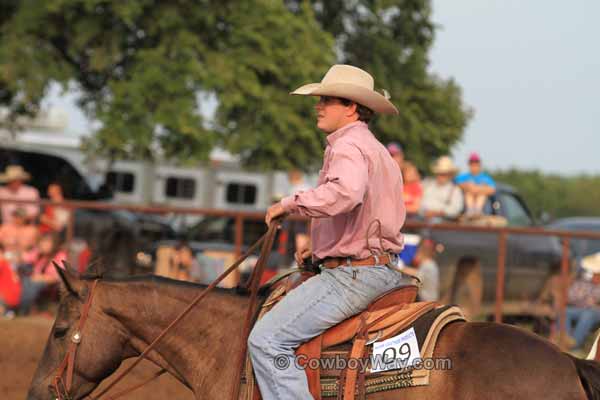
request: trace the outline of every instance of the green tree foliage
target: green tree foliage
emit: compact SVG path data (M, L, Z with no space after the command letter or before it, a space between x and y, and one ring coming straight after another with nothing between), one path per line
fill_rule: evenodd
M380 117L372 127L382 141L398 140L406 147L408 156L424 168L433 157L447 152L460 137L469 115L462 104L459 88L450 80L445 81L429 74L427 57L434 35L429 1L329 1L323 2L262 0L247 2L221 0L173 1L145 0L114 2L103 0L33 0L28 2L0 1L4 17L0 19L0 100L16 113L36 109L51 83L59 82L65 90L73 87L81 93L80 105L89 117L100 122L89 150L119 158L123 157L175 159L180 162L206 160L211 149L217 144L239 155L247 165L268 169L296 166L306 169L317 164L322 155L323 135L316 130L312 99L288 97L288 92L301 84L318 80L336 59L362 67L374 74L378 86L387 88L401 112L401 117ZM206 118L204 112L216 105L214 118Z
M514 186L527 202L534 216L539 216L543 213L548 213L550 217L555 218L574 216L600 216L600 176L582 175L569 177L551 174L544 174L538 171L524 171L512 169L503 171L497 171L493 173L494 178L499 181Z
M15 89L14 85L10 85L6 80L5 74L0 74L0 105L8 106L6 117L0 120L0 127L8 129L13 132L18 128L16 122L17 117L23 115L32 116L38 111L39 101L31 101L31 99L24 99L17 96L18 92ZM0 36L6 25L14 15L17 9L17 3L10 0L0 0ZM0 45L0 60L2 60L4 54L3 47Z
M301 7L297 15L290 13L284 5L270 0L248 2L218 1L172 1L144 0L121 2L94 0L46 0L25 2L3 27L0 72L3 80L10 83L11 90L22 93L33 102L42 98L51 81L59 82L66 87L73 82L82 93L81 105L90 117L97 119L101 125L95 138L94 148L103 150L117 157L151 158L161 153L167 158L175 158L179 161L205 159L215 144L220 143L258 165L286 167L285 163L306 164L313 162L320 154L320 138L308 116L311 112L310 104L290 101L287 95L290 88L312 78L326 68L334 59L332 38L317 27L310 7ZM219 101L215 121L206 121L200 110L211 96Z

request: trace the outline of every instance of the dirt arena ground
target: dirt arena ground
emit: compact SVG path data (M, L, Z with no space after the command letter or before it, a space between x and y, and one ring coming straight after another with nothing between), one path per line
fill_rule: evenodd
M42 353L53 322L46 318L19 318L12 320L0 320L0 400L21 400L25 399L30 382ZM193 396L190 391L170 376L164 375L159 378L125 397L126 400L157 400L161 399L178 400L192 400ZM130 375L121 382L114 388L115 392L124 389L141 380L152 375L157 369L153 364L143 362L133 370Z

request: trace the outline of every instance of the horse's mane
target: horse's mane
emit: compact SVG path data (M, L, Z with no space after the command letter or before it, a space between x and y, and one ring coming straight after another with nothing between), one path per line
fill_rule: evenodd
M194 282L178 280L158 275L149 274L135 275L129 275L117 277L107 273L107 269L103 260L96 260L87 266L86 272L79 275L80 279L86 281L92 281L98 279L106 282L123 283L149 283L164 286L173 286L183 288L188 288L201 290L206 289L209 285ZM244 296L246 297L250 295L250 291L248 287L239 284L238 286L231 288L214 287L213 290L219 293ZM258 293L259 297L267 297L272 285L280 279L289 275L290 271L279 274L261 286ZM64 267L67 269L74 270L67 262L63 261Z
M156 275L149 274L128 276L124 277L100 276L93 274L85 274L80 278L85 281L92 281L96 279L101 279L102 281L116 283L150 283L163 286L172 286L184 288L200 289L206 289L209 285L186 281L178 280ZM247 290L241 287L227 288L215 287L211 290L225 294L247 296Z

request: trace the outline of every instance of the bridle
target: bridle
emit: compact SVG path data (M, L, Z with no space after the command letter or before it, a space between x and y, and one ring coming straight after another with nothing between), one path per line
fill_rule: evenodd
M91 285L88 285L89 289L87 299L82 308L80 317L76 330L71 336L71 341L67 351L63 360L58 367L54 376L52 385L56 393L56 400L70 400L71 398L69 394L73 380L76 353L82 338L82 333L91 307L95 289L99 279L95 279ZM66 379L62 378L66 369Z
M238 355L236 373L231 398L238 399L240 390L242 372L246 352L247 340L256 312L259 283L278 228L278 222L270 224L268 231L225 271L192 300L188 305L140 354L137 359L126 368L107 386L94 396L90 396L91 399L97 399L101 397L135 367L138 363L144 359L147 355L172 328L182 319L220 282L235 269L262 244L260 255L249 281L250 301L246 314L243 331L242 349ZM76 352L82 337L82 331L88 316L91 306L95 289L99 279L95 279L89 288L88 297L83 307L77 329L71 337L71 342L63 360L57 369L53 381L53 386L56 393L56 400L72 400L69 394L72 384ZM166 372L166 370L162 369L145 382L123 391L111 397L113 399L120 397L139 387ZM66 369L66 381L62 379Z

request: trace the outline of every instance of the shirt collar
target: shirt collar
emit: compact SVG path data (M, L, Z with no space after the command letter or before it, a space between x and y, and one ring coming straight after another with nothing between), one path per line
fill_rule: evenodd
M326 138L327 142L332 147L336 140L337 140L344 135L344 133L351 129L351 128L356 127L362 126L367 127L366 123L362 121L357 121L350 123L329 134Z

